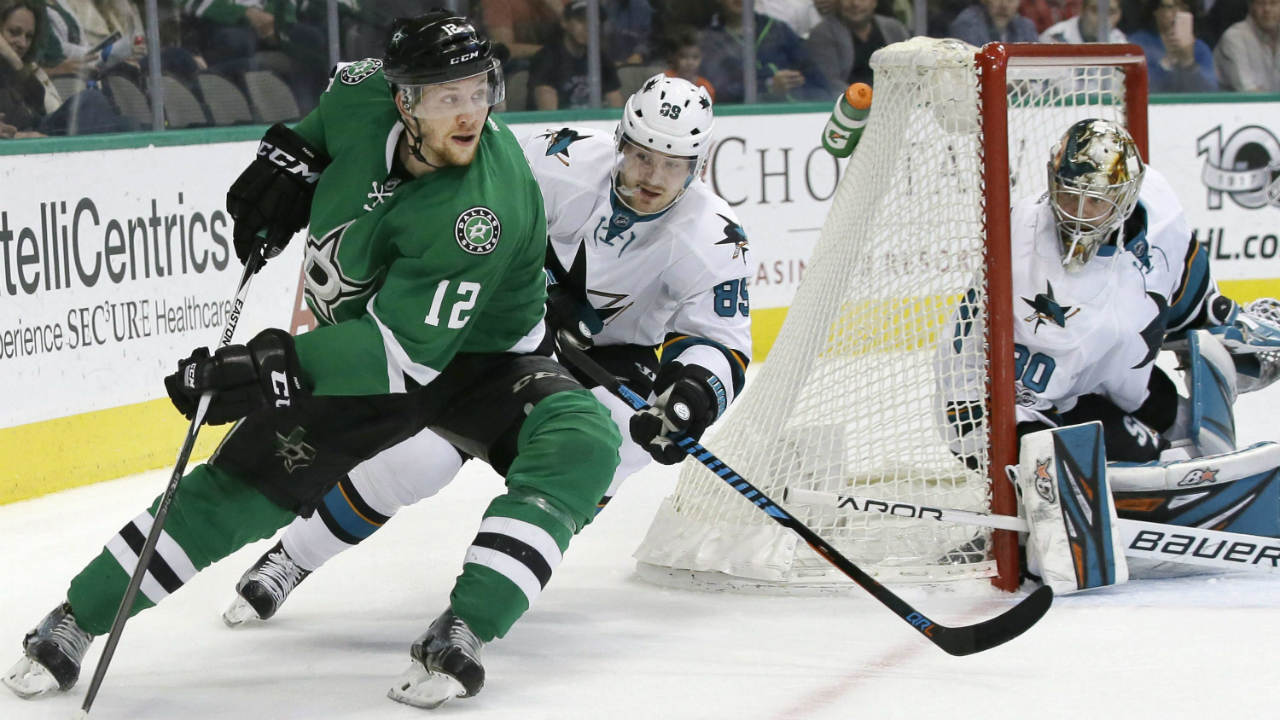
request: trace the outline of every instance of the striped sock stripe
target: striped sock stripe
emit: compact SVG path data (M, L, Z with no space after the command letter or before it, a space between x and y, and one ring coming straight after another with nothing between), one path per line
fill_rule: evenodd
M158 603L185 583L197 573L186 554L171 536L162 531L157 543L155 552L145 574L140 588L144 595L154 603ZM136 570L139 555L145 543L146 534L150 531L152 519L149 513L144 513L121 529L108 543L106 548L127 574L131 575Z
M547 562L533 547L512 537L495 533L480 532L472 542L475 547L485 548L511 556L529 568L540 584L544 589L552 573L552 569Z
M357 544L378 530L389 518L370 507L359 493L349 477L344 477L337 486L325 495L317 510L322 521L331 534L343 542L352 545Z
M483 520L475 541L468 549L464 562L483 565L505 576L522 590L531 605L543 588L562 559L562 554L553 537L537 525L523 521L505 517L491 516Z

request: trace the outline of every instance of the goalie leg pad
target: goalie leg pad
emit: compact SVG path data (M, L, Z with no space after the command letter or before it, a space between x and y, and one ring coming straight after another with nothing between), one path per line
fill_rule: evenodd
M1128 573L1106 473L1102 423L1093 422L1031 433L1022 437L1017 483L1029 527L1027 545L1028 563L1056 593L1064 594L1126 582Z
M1280 443L1263 442L1238 451L1177 461L1137 465L1117 464L1109 467L1108 472L1118 515L1125 518L1175 525L1203 527L1209 529L1280 538Z
M1217 338L1210 331L1198 330L1188 334L1187 364L1190 402L1189 434L1198 455L1222 454L1235 450L1236 436L1233 407L1237 394L1235 365L1230 355Z

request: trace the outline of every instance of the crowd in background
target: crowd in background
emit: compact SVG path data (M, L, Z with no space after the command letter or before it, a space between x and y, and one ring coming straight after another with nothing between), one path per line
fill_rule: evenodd
M389 19L440 5L469 15L506 49L507 111L619 106L639 82L657 72L683 77L707 88L717 103L830 101L853 81L873 82L869 59L874 50L922 32L935 37L954 37L979 46L988 42L1133 42L1147 54L1151 92L1280 92L1280 0L1108 0L1108 18L1102 18L1097 0L927 0L927 17L918 18L913 0L755 0L753 18L744 18L742 0L598 0L600 60L590 64L590 5L584 0L337 0L338 33L331 39L327 0L159 0L157 19L164 127L191 127L295 120L313 108L326 84L333 54L343 61L380 56ZM156 93L143 0L0 0L0 139L150 129L155 125L149 101ZM752 28L756 87L748 89L743 62L747 27ZM591 80L593 65L600 82L598 93Z

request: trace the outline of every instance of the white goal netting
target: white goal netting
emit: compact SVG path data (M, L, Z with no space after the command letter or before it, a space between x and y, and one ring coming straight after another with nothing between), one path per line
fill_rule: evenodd
M1010 63L1006 70L1007 113L984 119L975 49L957 41L919 38L880 49L873 58L875 92L870 121L841 181L806 273L766 363L705 443L719 457L865 570L884 581L938 581L995 575L988 530L782 502L785 487L987 512L991 503L990 455L981 447L967 468L947 447L934 356L950 323L970 322L982 332L989 298L986 256L988 212L1008 214L1008 207L989 207L983 161L990 122L1007 122L1009 176L990 180L1009 183L1012 199L1044 192L1049 148L1073 121L1104 116L1125 123L1124 73L1115 66L1053 57ZM658 582L737 587L821 588L848 581L789 531L772 521L701 464L684 462L675 493L665 500L637 554L641 575ZM988 433L990 414L981 399L963 412ZM965 296L972 315L956 313ZM986 356L966 360L989 369Z

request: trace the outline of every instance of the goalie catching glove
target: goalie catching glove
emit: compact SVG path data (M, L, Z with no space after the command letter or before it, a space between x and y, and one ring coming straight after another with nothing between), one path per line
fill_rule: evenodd
M632 416L630 423L630 434L633 440L647 451L657 462L668 465L679 463L687 454L669 436L681 433L695 440L699 439L709 425L723 413L727 403L725 389L718 377L702 366L671 362L662 368L655 382L655 391L659 397L653 406Z
M198 348L187 358L179 362L178 371L164 378L166 389L173 404L188 420L193 417L200 398L205 392L213 392L214 396L204 419L204 424L217 425L237 420L263 407L288 407L307 391L292 338L287 332L277 329L268 329L258 334L245 345L231 345L220 348L211 355L207 348Z
M227 194L226 208L234 221L234 244L237 256L244 265L255 251L265 260L276 256L285 248L292 236L308 224L314 192L321 173L330 164L330 158L312 146L302 137L278 122L268 129L258 147L257 156L235 181Z

